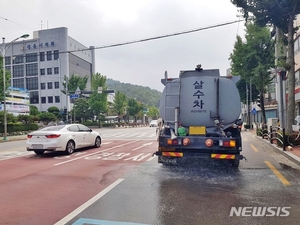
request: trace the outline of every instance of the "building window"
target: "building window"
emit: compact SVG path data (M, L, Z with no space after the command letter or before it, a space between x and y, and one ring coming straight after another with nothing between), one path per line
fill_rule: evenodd
M40 75L45 75L45 68L41 69L40 70Z
M37 53L28 53L30 54L26 54L26 60L27 64L29 62L37 62L37 55L38 57Z
M30 92L30 104L38 104L39 102L39 96L38 91L32 91L34 92ZM33 78L28 78L31 79Z
M44 104L46 103L46 97L41 97L41 103Z
M13 75L12 73L13 77L24 77L24 66L22 65L16 65L14 66L13 67Z
M52 51L47 51L47 61L51 61L52 59Z
M59 82L54 82L54 87L55 89L59 89Z
M40 61L45 61L45 52L40 52Z
M48 96L48 103L53 103L53 96Z
M46 88L45 83L41 83L41 90L47 89Z
M58 50L54 50L54 60L57 60L59 57L59 51Z
M53 82L49 82L47 83L48 89L52 89L53 88L52 83Z
M10 65L11 63L11 57L10 56L6 56L5 59L5 65Z
M60 101L60 96L55 96L55 103L59 103Z
M24 55L18 55L16 56L15 57L15 58L13 62L15 64L17 64L24 63L23 56Z
M38 75L38 64L36 63L34 64L27 64L26 67L26 76L34 76Z
M13 87L21 88L25 88L24 82L24 78L20 78L18 79L13 79Z
M59 74L59 67L54 67L54 74Z
M38 90L38 78L36 77L32 77L34 78L26 78L26 88L29 90Z
M52 68L47 68L47 75L52 75Z

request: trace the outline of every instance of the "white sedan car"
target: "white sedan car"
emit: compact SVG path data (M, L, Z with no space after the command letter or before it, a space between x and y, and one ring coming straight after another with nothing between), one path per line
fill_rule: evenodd
M151 121L149 126L152 127L157 127L158 123L157 124L158 120L153 120Z
M84 125L80 124L66 124L68 125L49 126L36 131L32 132L27 135L27 140L26 145L27 151L34 151L37 155L42 154L46 151L63 151L67 154L72 154L75 149L92 146L99 148L101 144L101 138L99 133L90 129Z

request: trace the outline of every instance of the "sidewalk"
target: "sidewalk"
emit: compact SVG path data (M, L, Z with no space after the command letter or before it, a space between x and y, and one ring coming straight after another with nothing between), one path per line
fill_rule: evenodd
M3 137L0 137L0 143L5 142L14 141L21 140L25 140L27 139L27 135L16 135L14 136L7 136L7 140L3 140Z
M279 147L275 144L271 144L269 140L265 139L262 139L262 137L256 135L256 129L251 129L253 130L243 131L244 132L251 132L255 137L261 141L263 141L273 147L274 150L288 158L290 160L299 165L300 165L300 146L293 146L295 147L288 146L284 149L286 150L284 152L282 147Z

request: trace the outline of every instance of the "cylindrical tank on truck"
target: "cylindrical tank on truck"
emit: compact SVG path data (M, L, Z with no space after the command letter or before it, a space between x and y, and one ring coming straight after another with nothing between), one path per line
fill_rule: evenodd
M162 93L159 106L160 116L158 131L158 149L155 153L158 157L158 162L166 164L183 161L186 158L206 158L223 160L227 160L235 167L239 167L239 161L244 158L240 153L242 150L242 143L240 131L236 123L241 113L241 105L240 96L236 84L239 80L239 76L220 76L218 69L213 69L203 70L199 64L195 70L180 71L179 78L169 78L166 71L165 78L161 80L165 87ZM187 132L182 132L183 128Z

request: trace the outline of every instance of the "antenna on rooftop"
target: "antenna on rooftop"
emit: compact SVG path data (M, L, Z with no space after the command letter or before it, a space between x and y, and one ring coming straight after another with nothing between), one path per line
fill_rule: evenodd
M43 28L43 24L41 19L41 31Z

